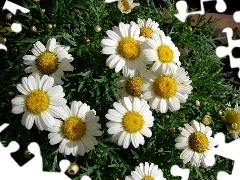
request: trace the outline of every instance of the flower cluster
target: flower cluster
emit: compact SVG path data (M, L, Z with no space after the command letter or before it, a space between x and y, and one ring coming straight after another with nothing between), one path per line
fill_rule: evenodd
M170 37L160 28L158 23L149 18L145 19L138 18L136 22L132 21L128 23L121 22L110 30L105 31L107 36L101 40L102 53L106 55L106 64L110 69L114 69L119 75L116 85L119 88L117 92L119 99L111 105L114 107L104 114L107 120L106 125L106 132L111 136L113 141L124 149L129 148L139 148L139 146L145 144L145 138L151 138L155 120L153 114L154 111L160 114L177 111L181 109L181 104L186 103L193 89L189 75L180 62L180 53L177 47ZM54 145L59 144L58 151L65 155L82 156L94 149L98 143L97 138L103 134L100 123L101 119L97 116L97 112L88 105L80 100L74 100L67 105L63 86L64 82L62 79L64 72L73 72L74 68L71 63L74 59L70 53L70 47L59 44L56 38L52 37L47 42L45 47L39 40L33 44L32 55L23 55L23 63L26 65L25 72L31 74L27 77L23 77L21 83L17 84L16 88L21 94L11 100L12 106L12 113L17 114L23 113L21 122L29 131L35 123L37 127L40 131L48 131L49 144ZM196 167L205 166L204 160L209 150L213 149L216 144L212 137L212 132L211 128L195 120L185 124L184 127L179 127L180 134L175 140L175 149L183 150L180 156L184 164L189 163ZM140 163L130 175L126 176L126 180L151 180L164 179L162 170L156 164L146 162ZM240 135L240 110L237 103L236 108L230 108L225 112L224 119L227 125L228 130L235 139ZM118 1L117 7L122 13L127 14L131 12L133 8L141 5L130 0L105 0L106 3Z
M48 136L51 146L60 143L59 148L59 152L67 155L71 154L75 156L80 155L84 156L84 153L94 149L94 145L99 144L94 136L101 136L102 132L98 129L102 126L98 123L99 119L94 110L90 110L90 107L86 104L79 101L73 101L70 108L66 105L67 101L64 97L65 95L63 90L61 77L64 75L63 71L73 71L73 66L69 63L73 61L72 55L68 54L69 47L59 44L55 38L50 38L47 43L46 48L41 42L37 41L31 51L35 55L26 55L23 57L25 65L32 65L24 69L26 73L33 73L27 77L22 77L22 83L17 85L17 89L23 95L19 95L12 99L12 113L16 114L20 114L24 112L21 122L27 129L31 129L35 121L35 123L39 130L46 130L50 132Z

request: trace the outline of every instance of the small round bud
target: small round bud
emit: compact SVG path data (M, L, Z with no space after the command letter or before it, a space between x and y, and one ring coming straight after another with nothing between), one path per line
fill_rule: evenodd
M45 9L43 8L40 9L41 13L45 13Z
M71 175L76 175L79 171L79 166L75 163L71 163L68 168L67 171L68 174Z
M204 117L202 119L202 123L205 125L209 125L211 123L212 119L209 115L204 115Z
M32 154L29 150L25 150L23 153L24 157L29 158L33 155Z
M12 18L12 13L8 12L10 13L6 13L5 16L6 21L7 20L11 20Z
M53 28L56 28L56 24L53 24Z
M223 115L223 111L221 110L219 110L218 113L218 115L222 116Z
M90 43L90 39L85 36L84 35L84 40L86 43Z
M169 114L166 114L165 117L167 119L171 118L170 117Z
M175 127L170 127L168 131L169 131L170 134L174 134L175 132Z
M94 28L95 33L96 32L100 32L102 29L99 25L95 25Z
M53 25L51 24L47 24L47 29L52 29L53 27Z
M30 26L29 29L31 32L36 32L37 30L38 29L34 26Z
M195 106L199 107L200 105L200 101L198 100L195 101Z
M39 0L31 0L36 3L41 1Z

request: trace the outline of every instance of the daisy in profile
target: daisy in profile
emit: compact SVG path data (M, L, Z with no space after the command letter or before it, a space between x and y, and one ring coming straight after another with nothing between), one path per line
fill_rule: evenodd
M203 167L205 164L204 160L209 150L214 148L217 144L212 136L212 131L210 127L204 125L194 120L189 124L184 124L184 128L180 127L179 129L181 133L175 140L176 144L175 145L176 149L183 150L180 156L180 157L183 161L184 164L191 162L192 166L199 167L202 163Z
M143 53L149 62L150 61L154 61L154 63L151 70L156 71L159 67L161 70L166 69L171 71L175 71L181 64L179 60L180 53L178 50L178 49L171 40L172 39L168 36L165 36L164 32L162 31L158 32L160 33L156 33L152 34L152 38L145 41L149 47L149 48L146 47L143 51Z
M158 28L159 26L159 24L151 19L151 18L146 19L148 20L138 18L137 23L136 23L132 21L130 24L133 25L137 25L140 29L140 36L142 36L146 38L152 38L152 34L155 33L159 33L162 31Z
M95 136L101 136L102 132L99 130L102 126L98 123L99 118L96 114L95 110L90 110L90 106L80 101L73 101L70 108L66 105L63 106L64 113L61 118L63 120L57 120L57 123L53 127L48 129L50 132L48 136L50 140L50 144L53 145L60 143L59 148L59 152L68 155L72 154L73 156L77 156L78 154L82 156L89 151L94 149L94 145L97 145L98 143Z
M60 118L63 112L61 107L67 103L66 99L64 99L65 94L61 85L53 86L54 80L52 77L45 75L41 78L37 73L28 77L22 77L22 83L17 85L17 90L23 94L17 96L11 100L12 106L12 113L16 114L20 114L24 112L21 122L27 129L31 129L34 122L35 122L39 130L46 130L51 127L56 123L56 118Z
M236 139L239 138L240 132L240 106L239 108L238 103L236 103L235 108L226 108L228 109L224 112L224 116L223 116L226 126L226 127L230 134L232 138ZM232 106L229 104L228 104L228 105Z
M111 3L117 1L118 1L118 8L122 13L126 14L130 13L133 8L138 6L141 4L137 3L134 3L133 0L105 0L106 3Z
M119 102L114 102L113 105L114 109L110 109L106 115L104 116L110 121L105 125L109 128L107 132L113 135L113 140L118 140L118 145L123 147L125 149L129 147L130 143L132 143L135 148L138 148L141 143L142 146L145 142L145 141L143 136L150 137L152 136L152 132L149 128L153 126L154 116L153 118L152 113L149 106L146 102L145 100L141 100L138 98L134 97L132 100L128 97L124 97L124 98L119 100Z
M140 87L142 88L140 88L143 93L143 98L148 101L151 108L156 110L157 112L166 113L168 109L173 112L174 111L176 111L180 109L180 103L185 103L188 96L191 92L192 88L191 84L190 86L191 81L187 75L187 72L182 68L178 68L175 72L163 70L159 69L158 71L149 71L144 74L144 76L145 84Z
M136 71L143 72L145 72L147 68L145 63L147 63L145 58L142 54L142 50L140 44L140 40L141 42L143 37L139 37L140 31L139 27L135 26L132 26L128 24L124 24L123 22L119 23L119 27L113 27L113 30L107 30L106 33L109 36L104 38L101 42L101 46L103 47L102 52L104 54L111 55L107 58L106 63L106 65L111 69L115 68L115 72L119 72L121 69L124 76L133 76Z
M122 76L120 76L117 82L118 87L120 87L118 93L120 96L120 98L127 97L131 98L134 97L139 97L141 100L142 96L142 90L141 92L140 88L144 83L144 82L140 74L139 72L139 74L135 74L135 75L131 77L131 76L126 77Z
M156 165L153 163L149 164L148 162L145 162L145 164L141 163L134 169L136 170L131 172L131 176L128 176L124 179L127 180L165 180L164 176L163 178L163 173L161 169L158 168L158 165Z
M39 41L36 42L33 46L34 46L32 50L30 51L34 54L32 55L27 55L23 56L24 61L22 62L25 64L30 66L25 69L26 74L27 73L37 73L41 75L48 75L54 78L54 84L58 84L62 85L63 83L64 82L60 79L64 74L63 70L64 71L73 71L74 67L69 63L73 61L73 57L69 54L68 53L68 49L69 51L70 47L61 45L57 43L55 38L50 38L47 43L46 47Z

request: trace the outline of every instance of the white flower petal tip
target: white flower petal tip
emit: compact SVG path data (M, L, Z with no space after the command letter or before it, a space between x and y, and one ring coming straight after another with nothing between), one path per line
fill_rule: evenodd
M161 180L165 180L164 176L163 178L163 173L161 169L158 168L158 165L153 164L155 163L150 163L146 162L144 164L142 163L139 164L139 166L136 166L134 171L131 172L131 175L127 176L126 176L125 180L133 180L131 179L138 180L148 179Z

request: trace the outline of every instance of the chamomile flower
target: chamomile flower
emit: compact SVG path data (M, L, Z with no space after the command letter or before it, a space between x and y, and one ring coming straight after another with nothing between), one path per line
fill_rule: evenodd
M149 62L150 61L154 61L154 63L152 67L152 70L155 71L160 68L161 70L166 69L171 71L175 71L181 64L181 62L179 60L180 53L178 50L178 49L171 40L172 39L168 36L165 36L164 32L162 31L158 32L160 33L156 33L152 34L152 38L150 39L146 39L146 41L145 41L150 48L146 47L143 51L143 53Z
M67 103L66 99L64 99L65 94L61 85L53 86L54 79L46 75L45 74L42 78L37 74L26 77L22 77L22 84L18 84L17 87L18 91L24 95L19 95L15 97L15 98L11 100L12 106L12 113L16 114L20 114L24 112L21 122L27 129L31 129L34 122L35 122L39 130L46 130L51 127L56 123L56 118L60 118L63 112L61 107Z
M239 108L238 103L236 103L235 108L227 108L227 109L224 113L224 120L226 124L227 129L231 135L231 137L233 137L235 139L239 138L240 134L240 106Z
M118 140L118 145L123 147L125 149L129 147L130 143L132 143L135 148L138 148L141 143L142 146L145 142L145 141L143 136L150 137L152 136L152 132L149 128L153 126L154 116L153 118L152 113L149 106L146 102L145 100L141 100L138 98L134 97L132 100L128 97L124 97L124 98L119 100L119 102L114 102L113 105L114 109L110 109L106 115L104 116L110 121L105 125L109 128L107 132L112 135L113 140Z
M118 93L120 96L120 98L127 97L131 98L134 97L139 97L141 100L142 96L142 93L140 89L140 88L144 83L144 82L140 74L137 74L133 76L123 77L125 76L120 76L117 82L117 84L120 88L118 92Z
M133 171L131 172L131 176L128 176L124 179L127 180L165 180L164 176L163 178L163 173L161 169L158 168L158 165L156 165L153 163L150 164L147 162L144 163L146 164L140 163L139 166L135 167L135 171Z
M128 24L121 23L123 22L119 23L119 27L113 27L113 30L110 30L106 31L108 37L106 37L101 41L101 45L103 48L101 53L111 55L107 58L106 63L106 65L111 69L115 68L115 72L119 72L121 69L124 76L133 76L136 71L143 72L145 72L147 68L146 65L146 60L142 53L142 52L140 41L143 38L139 36L140 32L140 28L136 26L132 26Z
M137 3L134 3L133 0L105 0L106 3L111 3L117 1L118 1L118 8L122 13L126 14L130 13L133 8L138 6L141 4Z
M146 19L148 20L138 18L137 23L136 23L132 21L130 24L133 25L137 25L140 29L140 36L142 36L146 38L151 38L153 33L159 33L162 31L158 28L159 24L158 23L154 21L150 18Z
M205 164L204 160L209 150L213 149L217 144L211 136L212 135L212 131L210 127L204 125L194 120L189 124L184 124L184 128L180 127L179 129L181 133L175 140L176 144L175 145L176 149L183 150L180 156L181 159L183 159L183 163L185 164L189 162L194 166L199 167L202 163L204 167L206 165Z
M179 68L174 72L160 69L156 71L155 72L151 70L145 73L143 77L144 79L145 84L140 87L142 88L140 88L143 93L143 98L148 101L152 109L154 109L159 112L159 111L162 113L166 113L168 109L173 112L174 111L176 111L180 109L180 103L185 103L188 96L191 92L192 88L191 84L190 86L191 81L187 75L187 73L183 68Z
M68 49L69 51L70 47L61 45L57 43L55 38L50 38L47 43L46 47L39 41L36 42L33 46L34 46L32 50L30 51L34 54L32 55L26 55L22 58L24 59L23 63L30 66L25 69L26 74L27 73L37 73L41 75L48 75L54 78L54 84L58 84L62 85L63 83L64 82L60 79L64 74L63 70L64 71L73 71L74 67L69 63L73 61L73 57L69 54L68 53Z
M94 149L94 145L97 145L98 143L95 136L101 136L102 132L99 130L102 126L98 123L99 118L96 114L95 110L90 110L90 106L80 101L73 101L70 108L66 105L63 106L64 112L61 118L63 121L57 119L57 123L53 127L49 129L50 132L48 136L50 140L50 144L53 145L60 143L59 148L59 152L68 155L72 154L73 156L77 156L78 154L82 156L87 152Z

